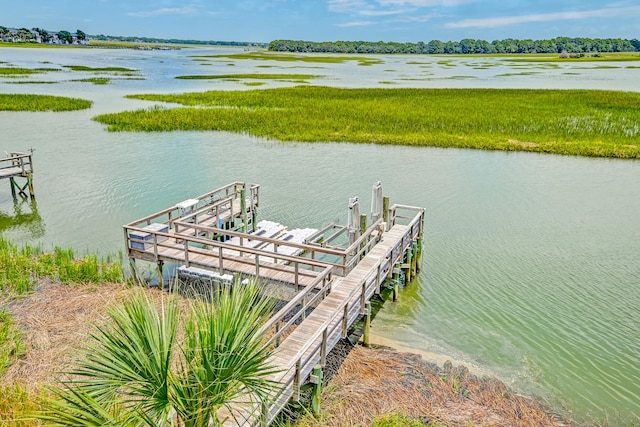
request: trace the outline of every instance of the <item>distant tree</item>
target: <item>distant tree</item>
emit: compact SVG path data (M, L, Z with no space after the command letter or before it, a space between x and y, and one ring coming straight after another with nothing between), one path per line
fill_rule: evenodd
M77 30L76 33L76 37L78 41L83 41L87 39L87 35L81 30Z
M319 42L284 40L274 40L269 45L269 50L276 51L303 52L367 53L382 54L452 54L535 53L560 53L564 51L570 54L579 54L593 52L617 52L640 51L640 41L620 39L599 39L558 37L554 39L537 40L527 39L513 39L495 40L490 43L484 40L467 39L443 42L439 40L433 40L427 43L422 42L414 43L353 41Z
M71 33L67 31L63 30L58 32L58 37L60 41L64 43L71 44L73 43L73 37Z
M8 38L12 36L12 35L11 31L7 28L3 26L0 26L0 40L3 40Z
M27 42L36 40L36 36L29 29L25 28L19 28L16 33L16 38L17 36L18 40Z
M438 40L433 40L427 43L427 52L425 53L434 54L440 54L444 53L444 49L442 41Z
M40 36L40 41L43 43L47 43L51 41L52 37L46 30L39 28L35 27L31 30L37 32Z

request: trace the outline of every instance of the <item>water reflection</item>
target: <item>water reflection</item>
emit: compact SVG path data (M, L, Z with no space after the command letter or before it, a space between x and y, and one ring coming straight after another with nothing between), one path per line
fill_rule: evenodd
M35 198L23 198L13 197L13 211L8 212L4 211L0 211L0 235L6 231L19 231L17 232L28 234L27 238L42 238L45 234L45 224L39 212Z

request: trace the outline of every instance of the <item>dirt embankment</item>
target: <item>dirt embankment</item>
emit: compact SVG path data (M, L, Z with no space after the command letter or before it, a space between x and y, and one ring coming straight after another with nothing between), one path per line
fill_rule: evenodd
M514 393L496 378L474 376L463 366L453 367L449 361L441 366L426 361L418 355L400 352L385 348L367 348L359 346L350 347L340 351L349 353L328 383L322 398L323 417L317 425L330 426L371 425L373 418L394 414L399 414L422 421L426 425L443 427L448 426L516 426L520 427L565 426L570 424L557 416L547 413L543 407L531 398Z

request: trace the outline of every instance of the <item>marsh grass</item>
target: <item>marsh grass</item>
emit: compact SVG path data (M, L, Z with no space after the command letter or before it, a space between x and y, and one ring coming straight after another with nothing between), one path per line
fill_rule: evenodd
M92 83L96 85L105 85L110 83L111 79L110 78L102 77L94 77L92 78L78 79L72 80L70 81L77 82L83 82Z
M8 81L4 83L15 84L56 84L60 82L56 81L40 81L32 80L34 81L28 80L21 80L17 81Z
M82 65L65 65L64 67L69 69L73 71L86 72L116 72L120 73L123 72L125 73L138 72L138 70L130 68L122 67L90 67Z
M20 75L18 76L27 75L41 73L42 71L35 69L16 67L0 67L0 76L9 76Z
M250 74L230 74L208 75L187 75L174 77L177 79L200 80L227 79L250 79L273 80L290 80L294 81L299 80L305 80L317 78L322 76L317 75L307 74L254 74L248 73Z
M25 427L38 426L42 424L33 418L33 414L42 409L39 403L38 396L31 393L24 387L18 384L4 386L0 385L0 426Z
M19 247L0 237L0 296L19 295L34 291L41 280L65 283L112 283L121 282L124 278L121 262L110 258L99 258L94 254L88 254L83 257L76 257L73 250L56 247L53 252L45 252L41 247L27 245Z
M476 76L457 75L456 76L452 76L446 77L443 79L454 80L462 80L471 79L475 79L478 77Z
M505 61L522 62L592 62L615 61L640 61L640 53L636 52L621 52L617 53L600 53L592 55L586 54L582 57L568 58L560 58L558 54L530 54L518 55L515 57L512 55L504 59Z
M380 64L384 62L382 59L376 58L356 56L326 55L311 54L311 53L302 55L291 53L277 53L262 51L256 52L230 54L216 54L218 55L192 56L195 58L224 58L236 60L268 60L290 62L329 63L342 63L350 61L356 61L360 65L367 65Z
M469 148L514 151L526 151L589 156L640 158L640 93L586 90L449 89L349 89L299 86L299 87L244 91L212 91L199 93L134 95L129 98L184 104L183 108L158 108L101 115L94 118L112 131L150 131L205 130L238 132L285 141L318 142L325 141Z
M519 76L523 76L536 75L541 73L537 71L522 71L524 72L514 73L507 73L497 74L496 77L504 77Z
M80 110L90 108L93 102L81 99L56 96L25 94L0 94L0 111L55 111L53 112Z
M5 309L0 309L0 378L4 373L5 371L12 362L23 354L25 350L22 341L20 331L14 326L11 313Z

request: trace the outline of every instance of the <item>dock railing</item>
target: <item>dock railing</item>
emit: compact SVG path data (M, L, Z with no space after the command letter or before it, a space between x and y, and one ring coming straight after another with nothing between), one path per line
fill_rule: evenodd
M186 213L180 208L178 204L125 225L124 229L131 229L142 228L153 223L167 224L172 229L174 222L194 215L199 215L210 210L215 210L224 200L239 200L242 194L246 189L245 183L241 182L234 182L201 195L191 200L197 201ZM249 193L250 205L259 206L259 185L249 185Z
M26 177L33 174L32 152L27 153L17 152L10 152L6 158L0 159L0 176L4 177L15 176L19 176Z
M263 412L259 418L269 424L290 398L299 400L301 387L305 384L314 367L318 364L325 367L327 355L339 340L346 337L349 329L358 318L366 313L366 302L375 294L379 294L382 282L391 275L393 265L402 261L402 251L397 251L398 247L402 247L405 237L412 234L412 228L407 228L405 235L396 247L392 247L384 254L378 257L377 262L360 281L359 285L353 288L349 295L335 308L333 315L327 317L312 335L308 336L295 355L289 359L289 362L275 378L281 384L279 389L268 406L261 409ZM267 345L271 345L279 339L280 335L274 336L267 341ZM424 212L417 209L417 214L412 222L419 221ZM283 333L295 322L289 322L277 332ZM273 330L274 322L268 322L264 328ZM325 295L315 295L320 301ZM252 414L257 418L257 413ZM314 298L313 303L317 302Z

